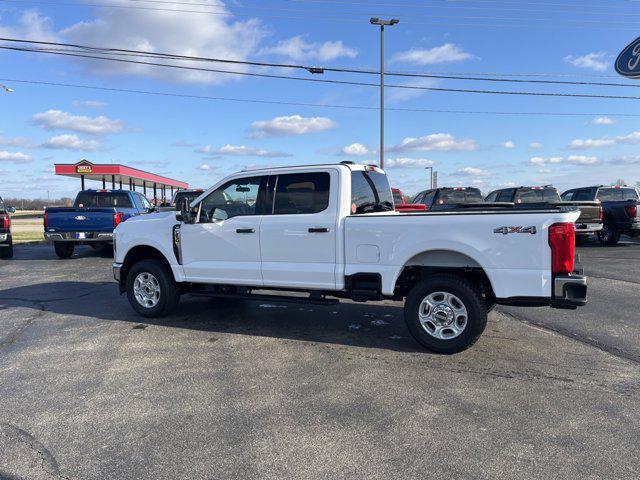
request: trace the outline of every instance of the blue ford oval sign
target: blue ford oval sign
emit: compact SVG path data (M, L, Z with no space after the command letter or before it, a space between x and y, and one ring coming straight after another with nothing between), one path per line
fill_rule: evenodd
M627 46L618 56L615 63L615 70L621 75L630 78L640 78L640 36Z

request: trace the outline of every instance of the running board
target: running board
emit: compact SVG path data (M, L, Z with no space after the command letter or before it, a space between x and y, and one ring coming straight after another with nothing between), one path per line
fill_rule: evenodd
M235 299L259 301L268 301L284 303L310 304L315 305L322 305L326 306L339 304L339 299L329 299L318 296L301 297L277 295L242 293L219 293L213 292L201 291L199 292L189 292L190 295L194 296L214 298Z

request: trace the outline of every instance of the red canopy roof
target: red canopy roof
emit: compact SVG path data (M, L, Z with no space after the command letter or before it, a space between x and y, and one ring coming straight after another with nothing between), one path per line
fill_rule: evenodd
M83 160L75 164L55 164L55 174L60 175L79 178L82 177L91 180L111 182L113 178L117 184L128 185L131 183L137 186L153 187L154 183L159 188L163 186L181 189L188 188L188 183L183 182L166 177L154 174L128 166L117 164L94 164L86 160Z

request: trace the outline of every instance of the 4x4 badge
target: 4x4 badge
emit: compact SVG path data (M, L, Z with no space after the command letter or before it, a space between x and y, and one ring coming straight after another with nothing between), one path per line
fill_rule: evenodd
M512 233L523 233L536 234L537 230L535 226L524 227L520 226L503 226L494 229L494 233L498 234L502 234L506 235Z

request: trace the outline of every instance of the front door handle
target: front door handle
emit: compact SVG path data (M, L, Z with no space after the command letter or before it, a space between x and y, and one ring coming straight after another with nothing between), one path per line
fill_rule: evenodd
M325 227L312 227L308 229L309 234L310 233L325 233L329 232L329 228Z
M255 233L255 229L251 228L244 228L240 229L236 229L236 233L242 234L246 234Z

